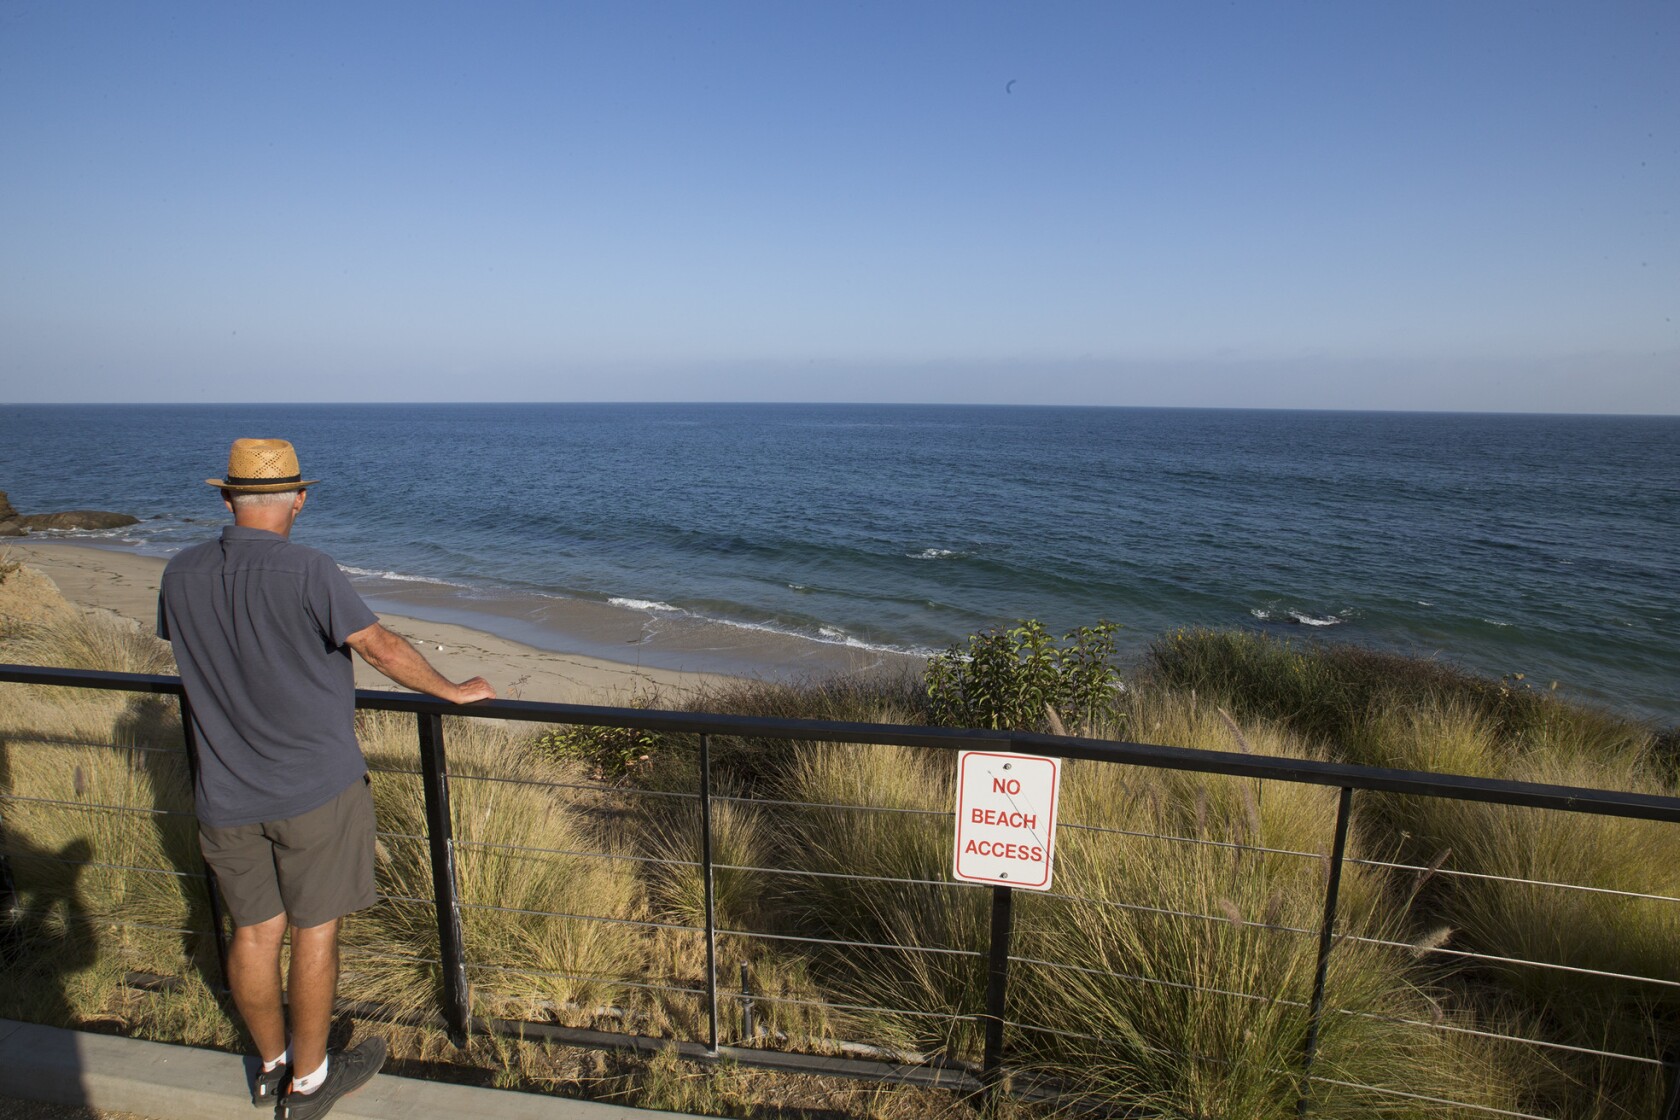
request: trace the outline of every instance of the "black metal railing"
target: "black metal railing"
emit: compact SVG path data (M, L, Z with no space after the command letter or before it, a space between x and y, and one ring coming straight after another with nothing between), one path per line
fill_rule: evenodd
M755 1006L803 1001L747 991L744 964L740 996L720 995L718 937L740 935L804 942L818 939L719 929L714 882L717 871L772 871L777 869L720 866L713 861L713 806L737 798L721 796L713 788L711 746L714 737L902 746L946 750L985 749L1123 765L1322 786L1337 790L1333 843L1329 856L1188 837L1166 839L1327 861L1322 911L1316 930L1255 922L1250 924L1318 939L1304 1044L1292 1074L1299 1086L1298 1113L1307 1114L1314 1081L1317 1059L1331 956L1340 937L1409 950L1416 946L1337 932L1343 870L1348 864L1524 883L1680 903L1669 896L1350 857L1346 849L1355 794L1397 794L1680 824L1680 797L1379 768L1340 763L1042 734L739 716L678 711L500 700L459 707L407 693L359 690L355 701L358 709L415 715L433 898L407 900L435 905L443 1024L458 1046L475 1030L504 1030L602 1046L647 1043L628 1030L620 1034L473 1018L469 968L495 971L491 962L469 964L463 934L443 715L504 721L627 729L697 737L705 955L704 989L666 988L701 996L706 1012L705 1040L679 1044L679 1051L700 1058L726 1057L757 1066L997 1091L1007 1067L1006 1028L1057 1035L1052 1027L1011 1021L1008 1014L1010 964L1074 968L1078 967L1012 956L1013 894L1009 887L992 887L989 936L984 954L939 947L876 946L983 958L984 976L983 1055L977 1069L933 1063L915 1070L885 1052L871 1056L869 1046L850 1046L851 1057L788 1053L723 1045L720 1034L720 1005L735 998L749 1023ZM178 677L0 665L0 683L151 693L178 698L189 766L194 762L190 712ZM1516 1037L1447 1023L1441 1029L1668 1068L1672 1080L1662 1118L1680 1120L1680 1076L1670 1055L1632 1055ZM1676 987L1679 982L1539 961L1524 961L1435 947L1429 951L1477 962L1521 964ZM218 895L206 869L207 894L224 976L226 931ZM1108 901L1113 906L1208 921L1225 918ZM1498 1115L1528 1115L1443 1100L1461 1108ZM1163 978L1136 976L1137 984L1173 984ZM12 894L8 873L0 886L9 905ZM1359 1086L1403 1099L1414 1094ZM690 929L656 922L637 922L650 927ZM908 1014L931 1014L907 1009L871 1008ZM1339 1014L1373 1016L1370 1012L1342 1010Z

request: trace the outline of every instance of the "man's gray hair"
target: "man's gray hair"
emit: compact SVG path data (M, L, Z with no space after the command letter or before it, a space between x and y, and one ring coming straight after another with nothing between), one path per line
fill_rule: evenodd
M289 504L294 500L299 491L295 490L261 493L246 493L229 491L229 500L235 509L260 507L272 505Z

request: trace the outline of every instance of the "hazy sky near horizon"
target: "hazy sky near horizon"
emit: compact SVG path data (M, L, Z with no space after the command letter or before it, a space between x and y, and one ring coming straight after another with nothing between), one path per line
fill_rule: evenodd
M1588 2L889 3L0 3L0 401L823 400L1680 413L1680 3Z

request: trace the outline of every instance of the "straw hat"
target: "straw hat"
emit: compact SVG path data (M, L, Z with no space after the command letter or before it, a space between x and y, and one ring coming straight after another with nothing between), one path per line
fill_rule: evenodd
M235 440L230 451L226 479L205 479L210 486L242 493L268 493L300 489L314 484L320 480L302 480L294 447L286 440L274 439L241 438Z

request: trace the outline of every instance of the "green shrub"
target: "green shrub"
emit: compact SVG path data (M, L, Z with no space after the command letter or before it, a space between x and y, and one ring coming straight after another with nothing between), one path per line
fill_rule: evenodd
M586 766L595 780L608 781L624 778L650 768L662 744L660 736L651 730L633 727L572 725L551 727L536 737L531 744L539 754L558 762L576 762ZM650 698L638 697L629 706L640 709L652 706Z
M1115 719L1114 699L1121 679L1113 664L1115 624L1104 622L1067 632L1060 646L1037 620L1023 620L1014 628L989 630L969 637L966 648L956 644L928 660L925 677L930 716L938 724L996 729L1053 730L1057 722L1090 729Z
M1349 644L1300 644L1242 630L1184 629L1165 634L1148 646L1145 672L1157 684L1194 692L1239 716L1280 722L1292 730L1354 755L1369 750L1382 735L1373 725L1397 710L1451 706L1467 710L1488 724L1499 741L1514 751L1535 751L1562 745L1592 753L1620 754L1632 747L1642 749L1650 734L1643 726L1606 711L1563 700L1553 688L1537 688L1519 672L1500 678L1483 677L1437 660L1392 653Z

